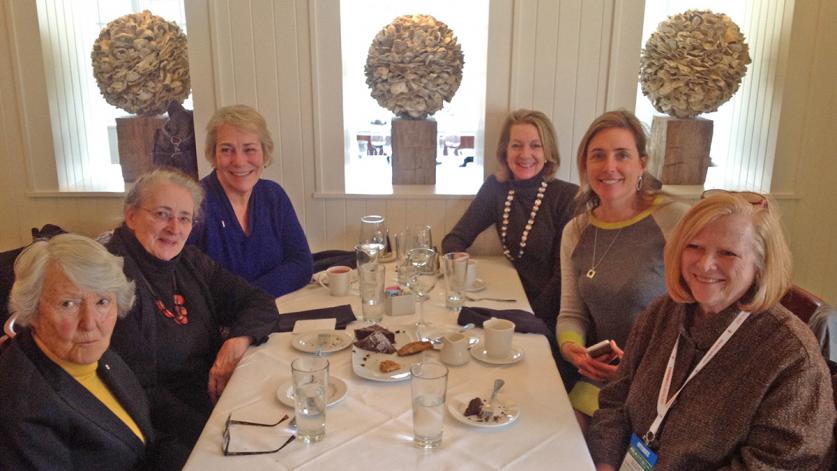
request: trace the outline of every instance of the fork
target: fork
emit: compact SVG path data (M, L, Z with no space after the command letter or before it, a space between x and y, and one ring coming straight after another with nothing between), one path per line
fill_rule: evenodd
M485 420L490 419L494 415L493 406L492 404L495 398L498 391L504 384L504 379L495 379L494 385L492 393L488 401L484 402L481 409L480 414L481 419Z
M467 300L472 302L487 301L501 302L512 303L517 302L517 299L503 298L483 297L477 298L466 294L464 296Z
M328 342L329 338L329 334L327 333L322 333L318 334L318 346L315 352L315 356L322 356L322 352L324 345Z

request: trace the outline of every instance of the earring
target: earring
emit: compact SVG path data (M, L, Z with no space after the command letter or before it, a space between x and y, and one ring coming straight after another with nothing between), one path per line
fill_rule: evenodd
M638 192L641 191L644 175L640 175L637 181L636 187L636 191Z

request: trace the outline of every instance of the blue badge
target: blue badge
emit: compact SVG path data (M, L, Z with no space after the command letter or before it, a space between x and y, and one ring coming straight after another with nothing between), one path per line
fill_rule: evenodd
M631 437L630 447L619 469L621 471L650 471L655 467L657 460L657 456L634 432Z

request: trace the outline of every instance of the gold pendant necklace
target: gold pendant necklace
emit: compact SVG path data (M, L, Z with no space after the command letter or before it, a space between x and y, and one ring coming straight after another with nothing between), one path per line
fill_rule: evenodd
M618 238L624 228L620 228L619 230L611 241L601 258L597 263L596 260L596 253L597 243L598 227L594 226L595 230L594 235L594 242L592 258L590 267L586 273L587 279L592 279L596 276L597 272L597 268L604 260L612 247Z
M500 234L504 255L511 261L522 258L524 253L529 233L533 226L543 198L548 185L547 181L542 181L538 189L532 209L528 220L521 235L518 254L515 258L508 249L506 239L511 207L515 194L515 189L512 188L508 191L506 200L504 204Z

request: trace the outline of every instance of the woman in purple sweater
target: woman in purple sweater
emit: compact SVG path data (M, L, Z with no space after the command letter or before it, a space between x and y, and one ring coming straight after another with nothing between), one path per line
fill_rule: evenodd
M199 247L224 267L278 297L302 287L310 280L313 270L312 256L305 236L287 194L277 183L260 178L264 168L270 164L274 145L264 119L255 109L244 105L235 105L220 108L208 122L205 155L215 170L200 181L206 194L200 223L192 232L188 242Z

